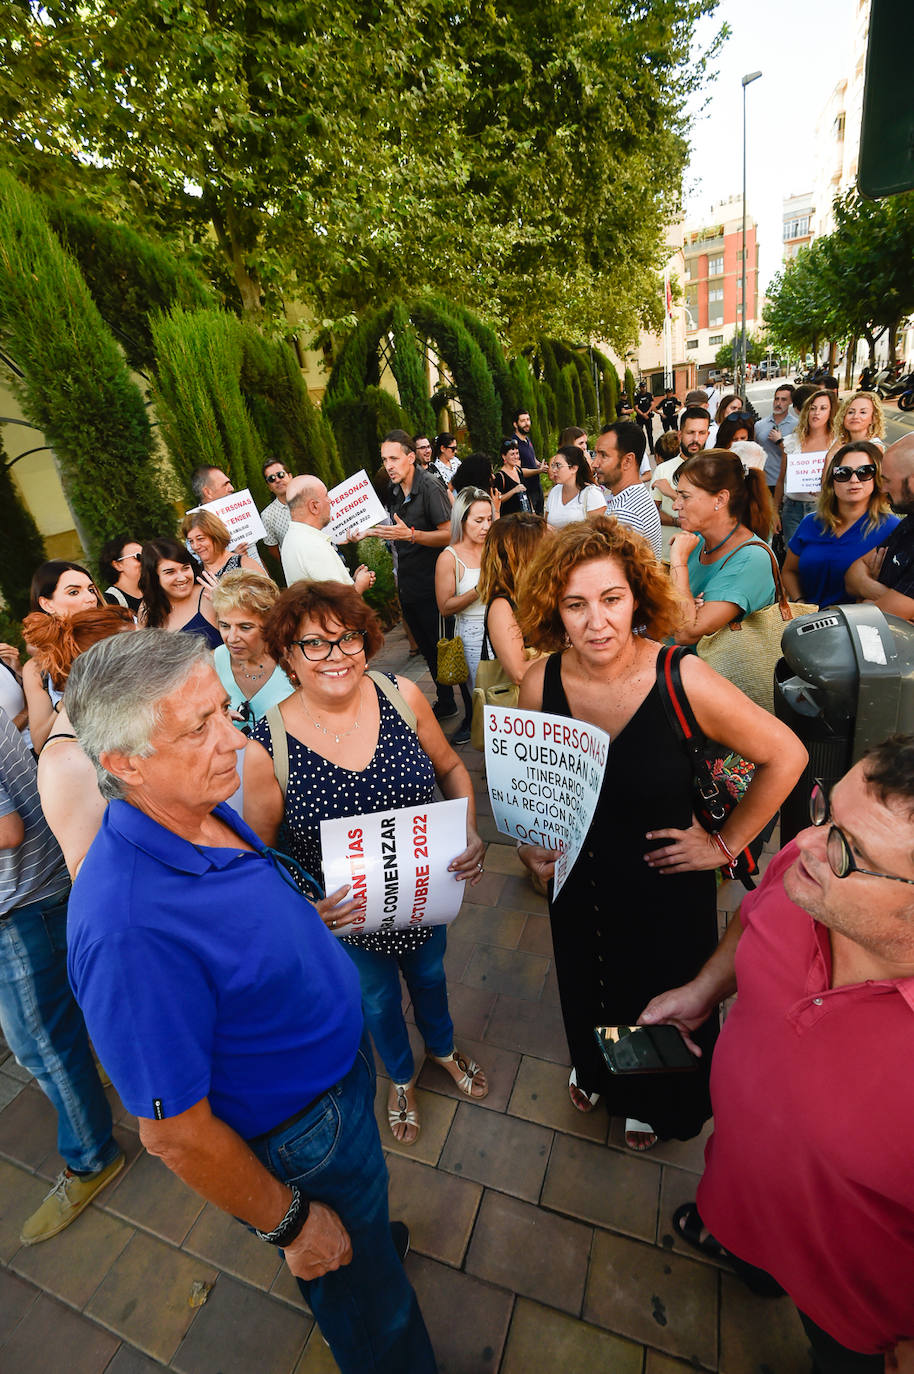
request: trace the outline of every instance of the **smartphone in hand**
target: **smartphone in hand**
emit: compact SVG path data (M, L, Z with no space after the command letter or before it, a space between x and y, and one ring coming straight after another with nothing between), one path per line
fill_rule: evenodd
M597 1041L610 1072L614 1074L689 1072L698 1068L699 1060L689 1049L681 1033L676 1026L668 1024L649 1026L606 1026L594 1028Z

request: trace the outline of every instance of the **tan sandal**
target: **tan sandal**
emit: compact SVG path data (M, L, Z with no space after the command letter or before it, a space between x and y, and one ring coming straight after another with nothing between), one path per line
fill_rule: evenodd
M416 1107L410 1107L407 1093L413 1092L414 1080L404 1084L391 1083L390 1094L395 1094L396 1107L391 1108L389 1094L388 1116L391 1132L397 1142L404 1145L414 1144L418 1137L421 1128ZM412 1128L415 1133L407 1140L407 1133Z
M480 1100L486 1097L489 1090L484 1071L478 1064L455 1049L447 1057L430 1056L434 1062L444 1068L450 1075L459 1091L473 1100ZM480 1091L473 1091L478 1087Z

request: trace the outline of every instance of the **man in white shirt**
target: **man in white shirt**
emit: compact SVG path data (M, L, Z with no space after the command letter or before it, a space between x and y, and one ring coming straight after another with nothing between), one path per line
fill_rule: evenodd
M374 583L375 574L362 565L351 575L342 559L322 532L330 522L331 510L327 487L317 478L311 475L291 479L286 490L286 500L290 515L290 527L282 542L281 555L284 575L289 586L298 580L317 581L334 581L353 585L361 595Z
M635 530L649 541L657 558L661 556L661 523L656 504L641 479L640 469L646 446L645 434L638 425L629 421L618 421L602 429L596 444L593 463L595 475L608 489L607 513L613 515L623 524Z
M270 488L274 498L271 502L260 514L267 534L264 541L269 558L278 562L280 557L279 549L290 526L291 518L287 503L286 494L292 475L280 460L267 460L262 467L264 479Z

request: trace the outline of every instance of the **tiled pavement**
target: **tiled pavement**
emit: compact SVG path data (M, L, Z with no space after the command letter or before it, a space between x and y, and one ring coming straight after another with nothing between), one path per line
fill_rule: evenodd
M466 748L463 754L476 783L480 831L490 844L483 881L471 891L449 937L448 977L458 1043L485 1064L492 1090L482 1104L461 1099L443 1070L427 1063L419 1080L422 1135L411 1149L395 1145L383 1119L387 1082L379 1082L378 1116L388 1153L392 1214L408 1221L413 1237L407 1267L428 1322L442 1374L668 1374L694 1368L730 1374L806 1374L809 1364L799 1323L788 1300L763 1300L673 1239L669 1217L676 1205L692 1196L702 1165L702 1141L661 1145L642 1157L625 1149L619 1122L575 1113L567 1097L568 1058L559 1014L544 899L533 892L511 846L493 828L478 755ZM164 1365L183 1374L327 1374L336 1368L278 1255L190 1191L140 1148L135 1124L109 1089L129 1167L67 1232L31 1250L18 1245L19 1228L59 1169L52 1108L9 1056L0 1065L0 1372L9 1374L145 1374ZM377 664L402 668L406 648L394 633ZM721 889L721 907L733 907L739 894ZM429 688L414 658L405 671Z

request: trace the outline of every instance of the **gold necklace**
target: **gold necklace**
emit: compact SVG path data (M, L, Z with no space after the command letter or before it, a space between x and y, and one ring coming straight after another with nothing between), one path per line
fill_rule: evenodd
M313 725L324 734L328 736L332 735L336 744L356 732L360 727L360 718L362 706L361 682L359 688L359 706L354 723L346 730L339 733L323 725L314 718L305 701L303 694L299 691L299 697L306 714Z

